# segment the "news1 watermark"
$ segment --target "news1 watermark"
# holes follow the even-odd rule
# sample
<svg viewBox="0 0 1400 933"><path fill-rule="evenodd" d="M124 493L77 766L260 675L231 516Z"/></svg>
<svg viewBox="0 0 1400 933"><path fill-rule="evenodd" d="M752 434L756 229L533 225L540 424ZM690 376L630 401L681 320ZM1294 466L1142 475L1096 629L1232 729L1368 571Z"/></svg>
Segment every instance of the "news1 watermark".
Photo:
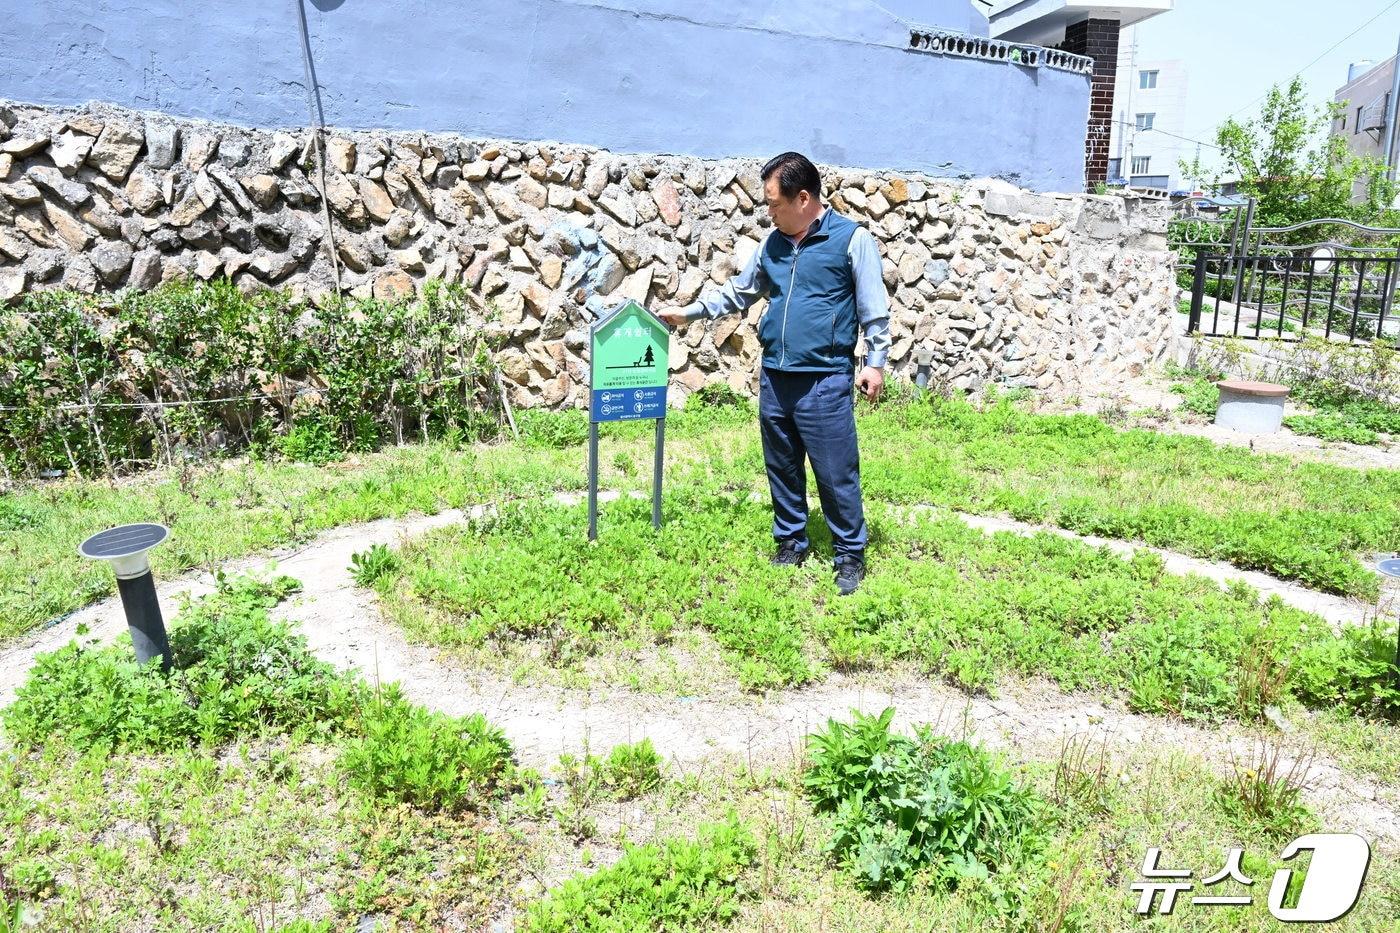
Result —
<svg viewBox="0 0 1400 933"><path fill-rule="evenodd" d="M1288 843L1278 856L1285 863L1306 851L1313 853L1300 888L1288 893L1296 869L1285 867L1275 870L1268 891L1268 909L1273 917L1289 923L1324 923L1343 918L1357 903L1372 858L1369 843L1359 835L1347 833L1314 833L1301 836ZM1201 880L1199 890L1191 880L1192 869L1163 867L1161 848L1148 848L1142 867L1140 879L1129 886L1140 895L1135 912L1139 915L1173 913L1179 897L1196 890L1203 892L1188 898L1191 907L1248 906L1255 902L1252 894L1204 893L1228 880L1250 888L1256 883L1240 869L1245 850L1241 846L1228 849L1224 867Z"/></svg>

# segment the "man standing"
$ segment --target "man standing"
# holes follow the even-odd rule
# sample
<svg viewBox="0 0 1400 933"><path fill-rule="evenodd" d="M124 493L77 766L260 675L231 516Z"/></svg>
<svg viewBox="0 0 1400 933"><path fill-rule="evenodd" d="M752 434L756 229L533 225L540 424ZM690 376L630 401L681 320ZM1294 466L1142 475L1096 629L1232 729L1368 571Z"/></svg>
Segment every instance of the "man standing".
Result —
<svg viewBox="0 0 1400 933"><path fill-rule="evenodd" d="M797 152L786 152L767 162L762 171L767 209L775 227L745 266L721 288L684 308L658 314L669 326L744 311L763 297L770 302L757 327L762 353L759 417L774 517L775 565L799 566L808 554L805 459L811 461L823 511L834 541L836 586L843 596L854 592L865 575L864 553L868 536L863 510L852 386L873 401L879 397L889 345L888 306L878 246L869 231L821 204L821 176L812 162ZM858 327L864 331L867 352L863 367L857 376L853 360Z"/></svg>

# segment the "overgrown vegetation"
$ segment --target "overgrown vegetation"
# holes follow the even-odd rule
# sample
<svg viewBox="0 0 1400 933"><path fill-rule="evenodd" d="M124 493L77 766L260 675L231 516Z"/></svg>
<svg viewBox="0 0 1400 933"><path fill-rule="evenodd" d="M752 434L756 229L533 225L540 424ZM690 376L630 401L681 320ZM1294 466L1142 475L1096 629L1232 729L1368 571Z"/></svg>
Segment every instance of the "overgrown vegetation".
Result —
<svg viewBox="0 0 1400 933"><path fill-rule="evenodd" d="M1393 471L1365 471L1258 456L1197 438L1115 430L1094 417L1029 413L1005 395L987 405L928 393L894 398L876 408L861 407L860 425L866 494L872 500L939 505L975 513L1001 513L1112 537L1132 538L1300 581L1319 589L1374 599L1377 583L1355 554L1400 550L1400 476ZM0 639L14 637L112 591L110 571L75 554L76 543L101 527L155 519L172 528L172 538L152 555L158 575L209 565L348 523L581 488L584 482L583 446L523 443L461 449L439 444L394 448L322 469L291 463L250 463L231 469L186 466L112 489L105 483L72 481L0 494L0 608ZM751 407L691 404L668 417L668 492L688 487L762 490L762 458ZM634 465L651 457L650 424L604 425L604 480L616 489L645 488L651 473ZM1388 353L1352 369L1377 388L1396 378ZM1328 357L1299 359L1326 386L1342 378ZM569 423L579 416L538 413L539 433L553 436L552 418ZM1259 489L1270 489L1271 507L1250 507Z"/></svg>
<svg viewBox="0 0 1400 933"><path fill-rule="evenodd" d="M1356 470L1254 455L1246 450L1214 445L1201 438L1139 430L1116 431L1092 415L1036 415L999 400L982 411L967 401L931 398L925 402L891 407L883 417L862 424L862 461L879 465L862 474L866 496L887 501L936 504L976 513L1008 513L1017 519L1053 524L1076 532L1147 543L1299 581L1315 589L1375 599L1377 577L1356 559L1357 552L1400 550L1400 471ZM1267 506L1259 502L1259 489L1270 490Z"/></svg>
<svg viewBox="0 0 1400 933"><path fill-rule="evenodd" d="M1173 393L1183 396L1182 408L1196 415L1211 418L1215 415L1218 403L1219 391L1216 382L1222 377L1218 374L1205 374L1197 372L1181 372L1175 374L1186 380L1174 382L1170 388Z"/></svg>
<svg viewBox="0 0 1400 933"><path fill-rule="evenodd" d="M10 472L28 476L51 470L110 476L149 466L243 450L321 464L392 441L443 439L460 443L499 435L502 405L491 352L501 339L478 300L461 287L430 282L420 298L398 301L329 298L314 307L273 290L246 296L226 281L177 283L146 292L128 291L114 299L63 291L32 292L0 319L0 463Z"/></svg>
<svg viewBox="0 0 1400 933"><path fill-rule="evenodd" d="M352 928L367 914L406 928L480 927L499 911L509 891L519 882L526 849L518 833L481 814L428 812L408 805L388 806L348 786L324 742L285 735L239 738L220 748L195 747L163 753L81 754L57 737L38 749L0 754L0 896L30 919L26 929L153 930L319 931Z"/></svg>
<svg viewBox="0 0 1400 933"><path fill-rule="evenodd" d="M218 463L187 462L116 486L96 481L68 480L0 493L0 642L28 631L114 590L109 568L77 556L76 544L100 528L156 519L171 529L172 537L151 555L157 575L204 567L265 548L300 541L319 531L345 524L581 488L587 479L579 446L522 443L462 447L448 442L394 447L322 468L287 462L248 462L226 469ZM751 425L750 410L694 404L668 417L669 450L689 438ZM649 422L603 425L604 442L641 450L651 439ZM540 412L542 430L551 432L552 414ZM628 479L611 475L604 464L604 481Z"/></svg>
<svg viewBox="0 0 1400 933"><path fill-rule="evenodd" d="M598 803L604 800L620 802L630 801L655 790L662 785L662 760L649 739L616 745L605 759L586 751L580 756L569 753L560 756L558 768L563 788L562 799L554 809L554 817L560 829L571 839L580 842L593 838L597 832L597 826L591 814Z"/></svg>
<svg viewBox="0 0 1400 933"><path fill-rule="evenodd" d="M358 586L371 587L381 579L398 570L398 558L385 544L375 543L364 551L352 553L350 569L352 578Z"/></svg>
<svg viewBox="0 0 1400 933"><path fill-rule="evenodd" d="M1301 800L1307 785L1312 756L1306 753L1289 753L1276 741L1262 739L1255 744L1251 755L1241 761L1232 756L1230 777L1216 790L1217 803L1236 826L1253 827L1273 838L1283 840L1305 830L1315 819Z"/></svg>
<svg viewBox="0 0 1400 933"><path fill-rule="evenodd" d="M1249 847L1243 870L1266 887L1281 838L1310 824L1299 773L1265 755L1240 761L1224 781L1202 780L1202 762L1146 748L1131 762L1082 737L1064 743L1059 759L1010 770L969 742L944 739L931 727L896 736L887 715L827 725L803 774L756 765L682 770L668 782L650 741L562 759L559 785L511 769L506 739L484 720L436 715L313 666L295 636L266 618L290 583L230 581L172 623L180 669L166 680L89 644L32 679L20 728L51 737L0 753L0 899L43 910L42 924L62 928L322 929L354 926L367 916L413 928L482 928L518 907L530 929L802 928L919 930L932 916L951 928L1104 929L1124 927L1132 906L1118 894L1149 846L1164 845L1171 866L1218 869L1226 839ZM537 651L553 665L578 666L621 645L629 661L696 632L720 645L735 678L756 689L820 678L827 670L914 666L976 692L995 691L1002 675L1048 676L1067 688L1107 689L1138 709L1196 719L1257 718L1271 705L1305 702L1355 741L1360 766L1390 782L1396 751L1375 740L1400 708L1392 624L1333 632L1320 620L1239 587L1168 575L1150 554L1131 559L1052 536L985 535L913 505L926 502L1135 536L1143 526L1107 518L1148 515L1195 548L1216 537L1235 556L1301 539L1305 547L1270 559L1352 587L1355 553L1393 535L1393 476L1314 467L1138 432L1114 432L1092 418L1036 416L1003 399L986 406L934 396L861 411L872 532L871 575L858 596L837 602L824 560L787 573L768 567L768 518L751 409L714 400L676 418L663 535L651 531L647 502L606 503L599 543L582 546L582 510L503 502L497 518L394 551L362 550L354 568L385 596L415 586L394 610L416 633L466 652ZM191 565L211 542L224 547L342 521L563 487L582 465L578 441L541 414L528 443L469 454L440 446L374 455L353 468L258 465L249 473L123 490L127 508L181 510ZM29 602L34 554L58 529L91 525L118 501L101 486L72 484L0 499L13 607ZM531 909L518 884L562 848L576 864L611 866L561 883ZM1392 866L1377 864L1355 918L1361 927L1387 924L1400 897ZM1295 511L1234 524L1229 513L1262 488ZM620 461L646 456L649 424L608 430ZM1253 907L1211 915L1233 930L1269 923L1260 896ZM189 712L178 711L163 683L204 685ZM626 820L643 809L657 832L631 847ZM611 483L643 489L649 480L617 465ZM829 551L818 512L812 522L818 557ZM99 703L90 683L118 685Z"/></svg>
<svg viewBox="0 0 1400 933"><path fill-rule="evenodd" d="M571 879L551 891L547 898L532 906L523 928L531 933L555 933L561 931L624 933L628 931L676 931L708 928L732 921L745 894L742 884L743 873L755 856L755 843L750 831L731 815L726 821L701 825L694 840L676 839L629 848L616 864L587 876Z"/></svg>
<svg viewBox="0 0 1400 933"><path fill-rule="evenodd" d="M658 650L687 630L705 632L717 642L742 686L755 690L811 682L832 667L846 670L908 662L972 691L990 691L1003 672L1051 677L1066 687L1121 691L1135 709L1194 718L1259 717L1264 707L1291 696L1313 705L1342 704L1370 716L1400 713L1400 692L1393 664L1394 625L1382 621L1336 634L1320 619L1237 584L1223 592L1213 580L1168 575L1159 556L1141 550L1131 560L1059 535L982 534L958 520L871 506L870 575L857 595L839 600L824 567L779 572L768 565L767 504L742 496L674 494L664 534L651 529L647 502L617 502L603 512L608 531L591 545L579 531L582 509L524 505L503 510L491 520L434 532L405 549L401 574L380 584L385 607L412 635L478 658L529 652L553 667L585 668L598 653ZM502 564L519 568L511 587L501 587L492 569Z"/></svg>
<svg viewBox="0 0 1400 933"><path fill-rule="evenodd" d="M503 732L489 724L480 713L458 718L430 711L407 701L396 684L381 689L363 707L354 735L346 744L339 760L351 784L381 801L408 803L429 811L454 810L478 804L492 792L508 766L512 752Z"/></svg>
<svg viewBox="0 0 1400 933"><path fill-rule="evenodd" d="M1297 433L1329 440L1361 444L1378 444L1384 436L1400 435L1400 408L1385 397L1392 377L1387 371L1373 373L1382 388L1375 394L1368 394L1366 388L1344 381L1342 368L1316 359L1339 351L1315 346L1315 341L1310 340L1298 349L1296 357L1305 364L1298 368L1282 368L1276 378L1291 388L1291 399L1313 409L1315 413L1285 416L1284 426ZM1182 408L1198 415L1213 418L1218 397L1216 382L1225 376L1218 370L1205 365L1186 369L1169 364L1166 371L1174 380L1170 390L1184 397ZM1393 352L1373 348L1366 356L1377 358L1376 364L1387 369L1394 366ZM1356 358L1356 350L1342 348L1352 359Z"/></svg>
<svg viewBox="0 0 1400 933"><path fill-rule="evenodd" d="M453 718L410 704L394 684L375 689L315 658L289 624L271 621L268 610L300 587L288 577L220 579L214 594L186 602L170 627L172 670L136 665L125 637L112 646L74 643L39 658L12 704L0 711L8 747L0 756L0 895L6 909L60 928L119 929L155 910L176 927L324 930L331 923L278 914L289 897L294 906L326 870L342 879L319 895L342 919L390 909L411 923L432 926L445 912L483 915L500 897L500 884L518 876L519 841L469 815L499 798L512 767L505 735L479 715ZM314 746L340 748L333 765Z"/></svg>
<svg viewBox="0 0 1400 933"><path fill-rule="evenodd" d="M887 707L878 717L855 712L851 724L829 720L825 731L808 737L809 766L802 780L820 810L832 813L833 831L828 848L861 886L874 891L904 890L917 878L931 884L953 886L966 879L984 880L1026 858L1038 846L1043 829L1040 802L981 750L969 744L938 738L929 726L917 726L913 739L891 732L895 710Z"/></svg>
<svg viewBox="0 0 1400 933"><path fill-rule="evenodd" d="M76 750L125 748L164 752L196 744L217 745L237 736L269 730L332 732L356 715L363 699L362 687L309 653L304 638L268 616L267 610L300 586L285 576L264 581L253 578L222 580L215 595L186 603L170 629L173 672L164 675L157 665L137 666L127 641L110 646L74 643L40 657L11 705L0 711L7 736L17 745L33 748L59 737Z"/></svg>

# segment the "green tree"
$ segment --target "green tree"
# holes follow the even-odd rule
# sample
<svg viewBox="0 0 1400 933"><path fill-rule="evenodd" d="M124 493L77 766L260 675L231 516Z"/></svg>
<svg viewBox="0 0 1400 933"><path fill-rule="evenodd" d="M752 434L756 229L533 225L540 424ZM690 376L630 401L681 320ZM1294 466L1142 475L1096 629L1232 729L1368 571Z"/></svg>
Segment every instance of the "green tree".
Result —
<svg viewBox="0 0 1400 933"><path fill-rule="evenodd" d="M1397 191L1381 160L1352 153L1344 137L1331 135L1327 130L1348 105L1343 101L1315 108L1308 105L1303 81L1295 77L1286 87L1272 87L1258 116L1243 123L1228 118L1217 130L1216 143L1222 151L1223 170L1212 173L1196 159L1180 163L1185 177L1217 186L1222 177L1238 178L1240 194L1257 198L1256 223L1263 226L1284 226L1312 219L1336 217L1367 224L1392 226L1396 213L1390 209Z"/></svg>

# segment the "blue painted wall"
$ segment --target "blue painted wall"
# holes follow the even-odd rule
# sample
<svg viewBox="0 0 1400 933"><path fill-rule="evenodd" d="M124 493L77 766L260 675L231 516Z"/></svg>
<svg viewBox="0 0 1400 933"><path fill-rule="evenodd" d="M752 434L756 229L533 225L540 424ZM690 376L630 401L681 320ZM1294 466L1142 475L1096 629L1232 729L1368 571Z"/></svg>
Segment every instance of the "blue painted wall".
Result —
<svg viewBox="0 0 1400 933"><path fill-rule="evenodd" d="M965 31L980 18L959 0L462 0L305 0L316 73L327 123L343 127L441 131L589 144L620 151L762 157L793 147L831 164L924 171L936 175L1000 175L1037 190L1081 191L1089 89L1088 76L909 52L907 19ZM308 114L297 20L291 0L198 3L176 0L24 0L0 19L0 97L36 103L75 104L91 100L256 126L305 126Z"/></svg>

